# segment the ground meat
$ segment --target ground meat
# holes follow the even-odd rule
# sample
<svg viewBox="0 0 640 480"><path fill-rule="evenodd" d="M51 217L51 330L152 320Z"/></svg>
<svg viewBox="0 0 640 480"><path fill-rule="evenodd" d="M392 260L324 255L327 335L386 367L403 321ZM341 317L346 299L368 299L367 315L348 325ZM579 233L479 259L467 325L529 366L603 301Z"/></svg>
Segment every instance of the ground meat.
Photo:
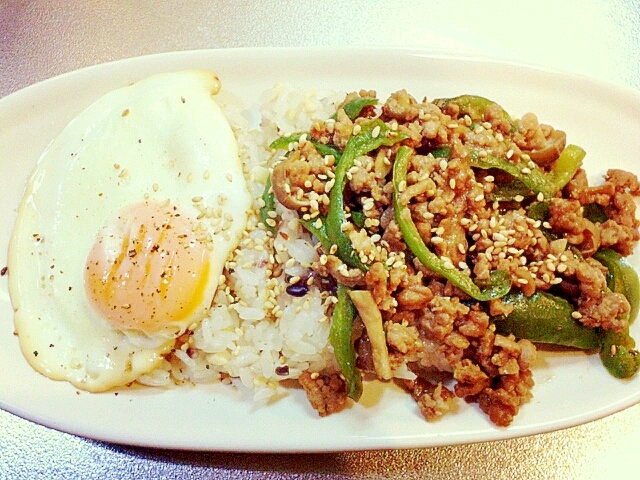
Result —
<svg viewBox="0 0 640 480"><path fill-rule="evenodd" d="M429 304L429 307L422 312L423 314L420 320L421 327L430 338L442 340L449 334L453 332L454 322L458 317L464 315L469 312L469 308L461 304L458 298L448 298L439 296L435 296Z"/></svg>
<svg viewBox="0 0 640 480"><path fill-rule="evenodd" d="M430 288L424 284L423 273L419 271L413 275L409 274L403 277L399 285L401 287L396 296L399 307L409 310L423 310L433 300L434 295Z"/></svg>
<svg viewBox="0 0 640 480"><path fill-rule="evenodd" d="M324 265L318 265L317 268L318 273L323 276L331 276L338 282L351 287L364 284L365 280L365 275L360 270L347 268L339 258L334 255L327 255Z"/></svg>
<svg viewBox="0 0 640 480"><path fill-rule="evenodd" d="M466 397L473 396L478 394L490 385L490 378L481 368L470 359L463 359L454 367L454 378L457 382L454 390L456 395L461 398Z"/></svg>
<svg viewBox="0 0 640 480"><path fill-rule="evenodd" d="M580 296L577 301L578 310L582 316L579 321L592 328L600 327L616 331L620 331L628 326L628 320L626 316L630 310L629 301L621 294L608 291L606 281L606 270L598 261L591 259L576 263L575 276L578 282Z"/></svg>
<svg viewBox="0 0 640 480"><path fill-rule="evenodd" d="M433 421L440 418L453 407L455 396L441 383L435 384L419 378L414 380L405 380L404 385L418 404L420 410L424 417L429 421Z"/></svg>
<svg viewBox="0 0 640 480"><path fill-rule="evenodd" d="M365 281L373 295L374 299L380 310L388 311L393 309L396 305L396 301L393 296L394 286L389 283L390 277L389 272L381 262L374 262L365 276Z"/></svg>
<svg viewBox="0 0 640 480"><path fill-rule="evenodd" d="M272 186L275 197L281 204L290 209L304 209L308 212L312 205L316 205L315 209L322 213L326 213L326 206L323 200L326 195L326 181L321 178L327 178L333 164L334 160L325 159L317 150L313 143L308 141L301 141L299 148L293 152L283 160L274 166L271 177ZM310 192L314 192L315 204L311 200Z"/></svg>
<svg viewBox="0 0 640 480"><path fill-rule="evenodd" d="M636 217L636 205L633 196L640 194L640 184L635 174L615 169L608 170L603 184L596 186L589 186L585 172L581 168L567 186L566 190L570 197L578 201L583 206L594 204L602 206L608 219L601 226L588 226L594 241L592 249L594 252L600 245L612 248L624 256L630 255L640 237L639 229L640 223ZM575 213L566 221L576 220L581 223L574 225L574 232L580 230L582 226L588 225L587 221L576 216L576 208L573 204L572 209ZM558 213L562 216L562 210Z"/></svg>
<svg viewBox="0 0 640 480"><path fill-rule="evenodd" d="M479 309L471 309L468 314L455 321L455 326L458 331L466 337L475 337L473 338L481 337L489 326L490 318L485 312Z"/></svg>
<svg viewBox="0 0 640 480"><path fill-rule="evenodd" d="M555 198L550 201L549 210L550 217L549 223L554 231L563 235L569 243L577 245L579 249L582 245L581 251L588 250L594 254L593 245L600 245L599 232L596 226L582 215L582 206L579 201Z"/></svg>
<svg viewBox="0 0 640 480"><path fill-rule="evenodd" d="M388 119L394 119L403 122L411 122L419 116L419 108L416 100L403 89L392 94L385 103L382 108L383 115Z"/></svg>
<svg viewBox="0 0 640 480"><path fill-rule="evenodd" d="M481 409L488 414L492 422L499 426L504 427L509 426L515 416L518 412L521 405L532 399L531 390L534 384L531 370L525 370L516 375L506 375L499 377L495 385L484 389L477 397L477 401Z"/></svg>
<svg viewBox="0 0 640 480"><path fill-rule="evenodd" d="M605 177L606 181L612 183L615 187L617 191L626 191L634 195L640 195L640 183L636 175L630 172L617 169L609 169L607 172Z"/></svg>
<svg viewBox="0 0 640 480"><path fill-rule="evenodd" d="M484 120L490 123L495 131L498 131L504 134L508 134L512 127L510 123L503 113L505 113L502 107L499 104L495 103L486 107L484 114Z"/></svg>
<svg viewBox="0 0 640 480"><path fill-rule="evenodd" d="M346 390L344 380L337 374L330 374L326 375L304 371L299 378L299 382L304 389L310 403L320 416L325 416L340 411L346 406L347 400Z"/></svg>
<svg viewBox="0 0 640 480"><path fill-rule="evenodd" d="M333 128L333 143L340 148L344 149L353 132L354 124L344 111L345 110L340 109L337 113L337 118Z"/></svg>
<svg viewBox="0 0 640 480"><path fill-rule="evenodd" d="M360 154L346 175L343 198L346 220L341 229L365 266L362 270L346 268L333 245L318 245L319 259L313 266L321 276L329 276L353 289L368 289L382 317L390 367L397 377L406 377L407 370L418 377L404 383L427 420L438 418L452 407L455 396L477 404L497 426L508 426L522 405L530 399L533 382L531 368L537 353L532 342L496 333L491 317L510 314L514 307L499 299L481 303L442 269L469 276L482 289L498 269L509 273L512 293L522 292L527 298L542 290L572 302L577 319L590 328L624 330L630 305L624 296L607 290L605 268L591 257L603 245L628 256L640 238L634 196L640 196L640 183L635 175L619 170L609 170L600 185L591 186L582 168L556 196L522 190L522 194L504 194L510 188L519 188L512 176L497 169L478 168L477 159L491 155L516 164L522 169L550 171L566 145L566 134L540 122L532 112L519 119L510 118L499 105L491 103L480 109L450 100L434 102L418 101L403 89L392 94L380 107L366 107L356 119L350 119L341 108L334 119L315 123L310 132L313 139L341 149L378 112L391 137L403 138L400 142ZM274 171L274 192L284 206L295 209L302 218L324 220L336 167L330 156L322 157L311 143L302 141ZM343 381L336 375L313 377L305 372L300 381L321 416L343 407L346 398ZM353 328L358 367L364 372L375 372L371 343L357 316ZM414 148L406 174L406 183L396 191L393 179L395 156L401 146ZM394 202L408 206L401 221L411 219L420 239L404 240L394 209ZM429 260L406 246L419 240L442 264L436 269ZM344 103L359 97L373 97L375 92L361 92L348 95ZM530 212L535 204L548 205L548 212ZM441 384L442 378L451 383L451 391Z"/></svg>
<svg viewBox="0 0 640 480"><path fill-rule="evenodd" d="M616 192L613 197L611 204L605 207L605 211L610 221L616 222L621 228L624 234L619 236L618 241L611 246L625 257L631 254L635 245L640 238L640 233L638 230L640 223L636 218L636 205L633 197L630 193L624 192Z"/></svg>
<svg viewBox="0 0 640 480"><path fill-rule="evenodd" d="M409 357L415 356L422 348L422 343L418 329L414 326L406 326L402 324L391 322L387 322L385 325L387 337L387 341L390 347ZM413 360L412 357L409 361Z"/></svg>

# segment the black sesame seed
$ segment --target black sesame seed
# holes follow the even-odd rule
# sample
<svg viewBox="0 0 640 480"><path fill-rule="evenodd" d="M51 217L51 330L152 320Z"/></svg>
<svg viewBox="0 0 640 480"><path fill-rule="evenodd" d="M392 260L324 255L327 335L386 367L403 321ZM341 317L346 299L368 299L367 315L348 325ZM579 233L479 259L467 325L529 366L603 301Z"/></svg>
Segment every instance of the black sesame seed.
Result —
<svg viewBox="0 0 640 480"><path fill-rule="evenodd" d="M289 367L290 366L286 365L275 366L275 372L276 374L281 376L285 376L289 374Z"/></svg>
<svg viewBox="0 0 640 480"><path fill-rule="evenodd" d="M303 283L298 282L298 283L290 285L286 288L286 292L290 295L296 297L301 297L305 295L309 292L309 289L307 285Z"/></svg>

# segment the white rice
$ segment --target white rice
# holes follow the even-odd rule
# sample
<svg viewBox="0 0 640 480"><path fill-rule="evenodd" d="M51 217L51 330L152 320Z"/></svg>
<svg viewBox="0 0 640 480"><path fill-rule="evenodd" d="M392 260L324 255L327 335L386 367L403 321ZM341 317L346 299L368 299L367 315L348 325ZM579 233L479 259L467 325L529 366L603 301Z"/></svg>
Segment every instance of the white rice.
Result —
<svg viewBox="0 0 640 480"><path fill-rule="evenodd" d="M209 314L192 334L164 363L162 367L139 379L140 383L155 386L167 386L186 383L228 382L251 389L255 400L264 401L287 393L281 380L296 379L304 370L317 371L336 368L333 353L328 341L330 323L326 314L332 298L312 286L304 297L295 297L286 293L287 280L294 276L304 277L318 256L309 236L294 214L277 204L277 211L281 219L275 238L260 225L257 213L263 204L261 199L269 169L277 159L267 145L280 135L309 130L312 119L326 119L333 113L340 98L337 93L308 91L298 92L280 84L261 95L261 125L252 129L240 110L231 103L220 102L235 130L250 190L254 200L254 210L250 216L245 236L229 261Z"/></svg>

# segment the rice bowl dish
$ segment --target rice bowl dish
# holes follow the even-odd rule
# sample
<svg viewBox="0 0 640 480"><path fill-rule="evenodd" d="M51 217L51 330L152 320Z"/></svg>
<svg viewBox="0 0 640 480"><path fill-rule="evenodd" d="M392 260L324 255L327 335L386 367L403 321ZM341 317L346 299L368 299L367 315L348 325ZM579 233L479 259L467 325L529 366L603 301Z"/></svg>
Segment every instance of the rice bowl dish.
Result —
<svg viewBox="0 0 640 480"><path fill-rule="evenodd" d="M637 221L619 221L629 229L596 245L590 224L581 231L571 231L573 227L512 204L538 204L555 197L555 192L532 192L532 185L498 199L495 183L509 184L512 179L503 164L476 166L472 177L449 177L447 172L465 172L463 151L440 132L444 127L470 144L515 162L524 158L524 169L550 171L563 150L550 141L551 161L538 154L539 164L526 151L543 150L555 132L529 116L518 122L528 124L523 130L544 132L523 141L522 149L503 148L513 127L490 101L491 116L479 120L455 102L415 102L403 91L380 106L370 102L352 118L332 118L345 102L345 95L333 92L299 92L280 85L264 94L260 129L251 129L233 105L222 105L235 133L253 205L240 242L226 263L211 310L198 326L184 332L156 369L136 379L141 384L157 387L224 381L253 390L255 401L270 402L286 394L292 384L301 383L321 416L336 412L357 396L349 378L332 337L333 316L340 299L339 283L354 291L367 291L367 274L375 262L397 271L396 292L373 296L388 343L372 340L374 328L352 318L357 361L358 374L398 382L413 395L426 418L433 421L451 409L456 396L479 403L497 425L507 426L521 405L529 401L533 378L530 368L536 355L533 343L545 340L495 333L491 317L505 318L534 295L566 288L564 295L580 295L580 284L572 280L559 287L564 277L599 275L606 281L606 271L592 263L586 274L569 243L579 246L580 256L593 257L601 245L628 252L637 240ZM298 210L281 198L284 184L265 189L279 167L294 155L313 156L318 144L345 147L366 121L377 118L384 111L384 125L396 124L395 131L418 118L423 130L418 139L406 131L398 142L357 156L359 167L376 173L375 159L379 159L384 175L376 177L381 189L376 195L367 190L345 200L347 219L359 216L363 222L349 242L360 252L383 240L385 250L360 259L367 271L349 265L319 239L329 207L311 185L299 195L308 210ZM412 207L430 226L418 225L421 236L442 261L442 268L472 275L484 282L477 303L462 286L439 274L429 273L385 233L396 220L388 207L408 206L413 197L428 196L428 208ZM432 172L438 169L438 182L414 189L414 196L401 200L383 187L391 183L392 164L404 140L425 159L422 166ZM589 304L586 292L582 304L566 310L575 321L588 317L596 320L586 328L623 331L628 325L632 306L623 293L612 291L606 297L614 318L627 316L627 323L608 325L589 308L603 300L602 295ZM632 178L612 173L606 180L606 191L592 192L579 175L577 166L570 199L589 205L599 201L580 202L580 195L604 195L599 203L608 208L616 194L637 194L637 187ZM461 196L483 206L454 227L443 212ZM508 294L489 274L507 260L519 263L507 268L511 293L523 293L506 303L499 299ZM547 246L541 259L525 255L526 246L515 243L533 238ZM475 340L490 337L492 351L481 358L470 352L487 346ZM396 192L428 180L415 173ZM597 350L589 333L583 344L569 347ZM336 140L333 135L336 123L350 128ZM324 174L321 189L330 194L331 176ZM554 229L566 238L547 238L544 230ZM515 225L508 229L497 217L509 211L506 218ZM406 313L419 310L443 315L419 316ZM523 148L532 139L543 143L530 150ZM370 298L365 298L357 317L362 318ZM610 221L606 218L587 220L596 226ZM401 284L403 275L421 282ZM374 93L360 93L354 97L372 99ZM524 236L509 244L516 231ZM356 167L349 182L360 176ZM496 181L496 169L506 176ZM442 150L443 145L454 147L454 152ZM272 148L281 137L289 140ZM267 202L275 192L272 209ZM323 160L333 155L322 151ZM489 358L492 366L480 363Z"/></svg>

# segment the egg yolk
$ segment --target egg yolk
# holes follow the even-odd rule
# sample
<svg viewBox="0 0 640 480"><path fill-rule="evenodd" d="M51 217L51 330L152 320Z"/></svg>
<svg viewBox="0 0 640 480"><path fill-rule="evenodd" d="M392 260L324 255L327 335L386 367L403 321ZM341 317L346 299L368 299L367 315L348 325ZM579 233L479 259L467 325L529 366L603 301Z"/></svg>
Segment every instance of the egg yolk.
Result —
<svg viewBox="0 0 640 480"><path fill-rule="evenodd" d="M203 304L208 308L210 301L205 303L209 280L210 253L205 244L197 239L192 221L175 207L154 202L140 202L132 205L109 222L100 230L86 260L85 287L92 306L116 328L123 330L134 330L149 334L160 332L174 334L189 326L190 318Z"/></svg>

